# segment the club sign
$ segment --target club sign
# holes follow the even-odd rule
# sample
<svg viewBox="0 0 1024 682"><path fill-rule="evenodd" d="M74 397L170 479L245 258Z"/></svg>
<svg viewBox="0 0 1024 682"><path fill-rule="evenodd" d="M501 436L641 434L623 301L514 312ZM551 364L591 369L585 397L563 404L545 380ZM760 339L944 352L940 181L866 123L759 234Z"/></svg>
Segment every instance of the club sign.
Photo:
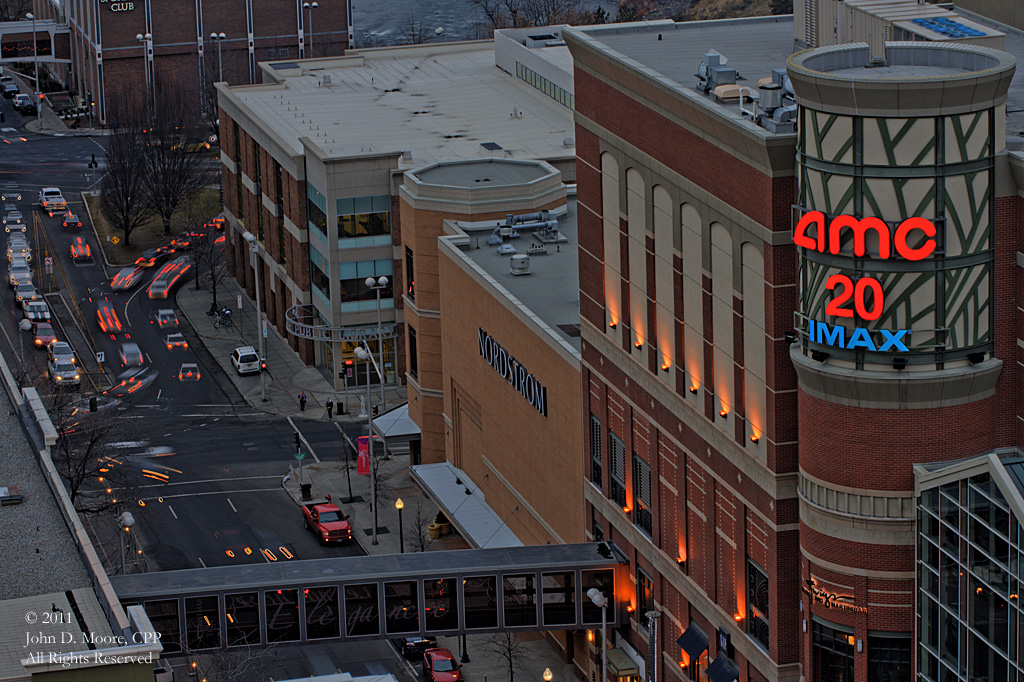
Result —
<svg viewBox="0 0 1024 682"><path fill-rule="evenodd" d="M877 237L878 253L871 255L885 261L895 256L910 261L924 260L935 251L937 230L934 224L925 218L913 217L902 221L892 233L888 224L876 217L857 218L849 215L840 215L827 222L823 212L811 210L802 216L795 227L794 242L797 247L820 253L839 255L843 230L853 230L853 254L858 257L867 257L868 234L873 233ZM825 288L835 293L825 308L825 316L875 322L881 317L885 308L883 287L879 280L870 276L861 276L855 280L846 274L836 273L826 279ZM861 349L869 351L906 352L911 329L885 330L857 326L852 329L843 325L811 320L808 324L808 334L812 342L848 349Z"/></svg>

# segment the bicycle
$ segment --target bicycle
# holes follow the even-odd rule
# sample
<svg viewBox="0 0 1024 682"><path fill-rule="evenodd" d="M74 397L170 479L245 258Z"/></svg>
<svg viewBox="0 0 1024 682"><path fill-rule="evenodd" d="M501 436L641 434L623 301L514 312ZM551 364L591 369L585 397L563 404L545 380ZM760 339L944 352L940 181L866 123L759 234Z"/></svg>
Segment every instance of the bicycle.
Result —
<svg viewBox="0 0 1024 682"><path fill-rule="evenodd" d="M233 323L230 315L220 314L222 313L218 313L214 315L214 327L219 328L220 326L231 327Z"/></svg>

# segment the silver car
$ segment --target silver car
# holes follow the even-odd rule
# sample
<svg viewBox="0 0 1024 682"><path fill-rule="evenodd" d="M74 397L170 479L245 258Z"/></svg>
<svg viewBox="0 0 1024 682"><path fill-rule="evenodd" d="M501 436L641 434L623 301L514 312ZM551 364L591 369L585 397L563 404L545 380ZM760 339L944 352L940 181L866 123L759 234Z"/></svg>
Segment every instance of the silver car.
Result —
<svg viewBox="0 0 1024 682"><path fill-rule="evenodd" d="M18 263L12 265L9 269L9 279L11 287L16 287L19 283L26 282L31 282L32 276L31 268L26 264Z"/></svg>
<svg viewBox="0 0 1024 682"><path fill-rule="evenodd" d="M37 298L38 294L34 286L31 281L21 281L15 288L16 299L19 301L31 300Z"/></svg>
<svg viewBox="0 0 1024 682"><path fill-rule="evenodd" d="M49 361L76 363L74 352L71 346L66 342L54 340L47 347Z"/></svg>
<svg viewBox="0 0 1024 682"><path fill-rule="evenodd" d="M75 365L63 358L55 358L48 361L48 373L51 380L55 385L80 385L80 376L78 368Z"/></svg>

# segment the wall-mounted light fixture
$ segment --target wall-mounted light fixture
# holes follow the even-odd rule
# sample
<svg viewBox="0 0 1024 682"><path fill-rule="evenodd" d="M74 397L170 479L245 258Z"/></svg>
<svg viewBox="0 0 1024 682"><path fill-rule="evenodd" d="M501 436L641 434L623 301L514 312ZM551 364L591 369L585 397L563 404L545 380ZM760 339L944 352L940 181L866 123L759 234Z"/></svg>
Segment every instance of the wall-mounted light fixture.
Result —
<svg viewBox="0 0 1024 682"><path fill-rule="evenodd" d="M728 409L723 406L719 411L719 415L724 418L728 416L729 413Z"/></svg>
<svg viewBox="0 0 1024 682"><path fill-rule="evenodd" d="M752 443L758 443L760 439L760 436L756 431L750 435L750 439Z"/></svg>
<svg viewBox="0 0 1024 682"><path fill-rule="evenodd" d="M664 360L662 364L661 363L661 368L662 370L668 372L671 367L671 362L668 360Z"/></svg>
<svg viewBox="0 0 1024 682"><path fill-rule="evenodd" d="M609 328L613 329L617 327L617 322L614 318L609 320L608 324Z"/></svg>
<svg viewBox="0 0 1024 682"><path fill-rule="evenodd" d="M695 394L699 391L699 386L695 384L694 384L690 386L689 390L691 394Z"/></svg>
<svg viewBox="0 0 1024 682"><path fill-rule="evenodd" d="M892 366L895 370L900 371L905 369L908 363L907 357L896 357L892 359Z"/></svg>
<svg viewBox="0 0 1024 682"><path fill-rule="evenodd" d="M637 339L634 343L635 348L640 349L642 349L643 345L643 341L639 339Z"/></svg>
<svg viewBox="0 0 1024 682"><path fill-rule="evenodd" d="M734 615L734 619L738 622L742 621L743 617L741 614L737 613L735 614Z"/></svg>
<svg viewBox="0 0 1024 682"><path fill-rule="evenodd" d="M811 354L812 359L815 361L825 363L828 359L830 355L826 352L817 350L813 350Z"/></svg>

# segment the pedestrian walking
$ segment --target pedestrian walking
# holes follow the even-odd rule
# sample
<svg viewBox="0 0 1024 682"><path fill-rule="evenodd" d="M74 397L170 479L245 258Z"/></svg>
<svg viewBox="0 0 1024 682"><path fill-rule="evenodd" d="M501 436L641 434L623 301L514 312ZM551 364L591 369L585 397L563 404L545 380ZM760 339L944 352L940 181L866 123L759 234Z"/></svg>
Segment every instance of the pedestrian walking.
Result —
<svg viewBox="0 0 1024 682"><path fill-rule="evenodd" d="M306 396L303 390L298 396L299 403L300 407L300 411L304 411L306 404Z"/></svg>
<svg viewBox="0 0 1024 682"><path fill-rule="evenodd" d="M325 404L327 416L327 420L331 420L333 415L332 416L334 405L333 399L328 398Z"/></svg>

